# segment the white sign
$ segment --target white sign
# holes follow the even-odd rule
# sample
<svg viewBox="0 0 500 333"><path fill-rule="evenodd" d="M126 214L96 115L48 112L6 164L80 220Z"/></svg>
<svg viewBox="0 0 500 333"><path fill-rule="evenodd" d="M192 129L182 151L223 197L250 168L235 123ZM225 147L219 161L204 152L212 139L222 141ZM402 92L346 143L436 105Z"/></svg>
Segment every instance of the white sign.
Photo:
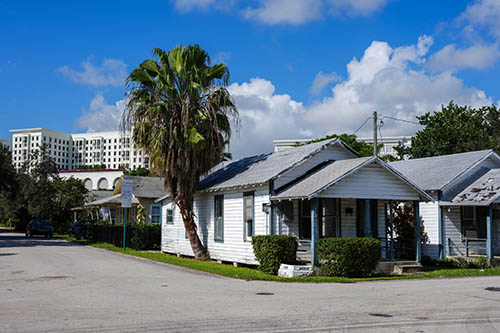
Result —
<svg viewBox="0 0 500 333"><path fill-rule="evenodd" d="M127 180L123 179L122 181L121 188L121 198L122 202L121 206L124 207L132 207L133 186L133 181L131 180Z"/></svg>

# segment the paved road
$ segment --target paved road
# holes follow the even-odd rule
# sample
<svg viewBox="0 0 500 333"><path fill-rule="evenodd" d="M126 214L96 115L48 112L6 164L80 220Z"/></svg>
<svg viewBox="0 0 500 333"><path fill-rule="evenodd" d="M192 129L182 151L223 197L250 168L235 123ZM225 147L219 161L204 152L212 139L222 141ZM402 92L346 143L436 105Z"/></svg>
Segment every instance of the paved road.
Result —
<svg viewBox="0 0 500 333"><path fill-rule="evenodd" d="M349 284L308 284L242 281L219 277L135 258L120 254L57 240L40 238L26 239L22 234L0 233L0 332L137 332L189 332L198 331L243 332L248 331L275 332L300 331L309 332L345 330L377 332L495 332L500 329L500 292L485 291L485 287L500 287L500 277L399 281L384 281ZM271 293L274 295L258 295L258 293Z"/></svg>

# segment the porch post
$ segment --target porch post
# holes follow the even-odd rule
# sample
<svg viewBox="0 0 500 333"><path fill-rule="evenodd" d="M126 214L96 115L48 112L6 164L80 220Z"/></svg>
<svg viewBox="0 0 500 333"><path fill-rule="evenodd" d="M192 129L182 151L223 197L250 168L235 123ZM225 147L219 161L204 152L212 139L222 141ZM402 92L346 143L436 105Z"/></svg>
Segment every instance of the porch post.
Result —
<svg viewBox="0 0 500 333"><path fill-rule="evenodd" d="M443 207L438 204L438 254L440 259L443 259L446 255L445 251L446 251L445 247L444 236L444 228L443 221L444 223L443 216Z"/></svg>
<svg viewBox="0 0 500 333"><path fill-rule="evenodd" d="M371 232L371 202L369 199L365 199L365 218L364 233L364 237L372 237Z"/></svg>
<svg viewBox="0 0 500 333"><path fill-rule="evenodd" d="M486 226L487 230L487 235L486 250L487 256L489 260L492 260L494 255L493 248L493 225L492 220L493 210L491 204L488 208L488 213Z"/></svg>
<svg viewBox="0 0 500 333"><path fill-rule="evenodd" d="M318 200L319 199L315 198L311 200L311 263L315 266L318 262L317 243L319 238L318 217Z"/></svg>
<svg viewBox="0 0 500 333"><path fill-rule="evenodd" d="M394 233L393 214L393 201L391 200L389 201L390 219L390 260L391 262L394 261Z"/></svg>
<svg viewBox="0 0 500 333"><path fill-rule="evenodd" d="M415 237L416 261L419 262L421 261L422 252L421 248L420 233L420 226L419 205L419 201L415 201L413 202L414 214L414 219Z"/></svg>
<svg viewBox="0 0 500 333"><path fill-rule="evenodd" d="M274 234L274 217L275 211L274 204L271 200L270 202L269 219L269 234L272 235ZM274 193L274 181L270 181L269 186L269 196L271 197Z"/></svg>
<svg viewBox="0 0 500 333"><path fill-rule="evenodd" d="M274 204L271 200L271 203L269 211L269 235L273 235L274 233L274 214L275 210L274 208Z"/></svg>

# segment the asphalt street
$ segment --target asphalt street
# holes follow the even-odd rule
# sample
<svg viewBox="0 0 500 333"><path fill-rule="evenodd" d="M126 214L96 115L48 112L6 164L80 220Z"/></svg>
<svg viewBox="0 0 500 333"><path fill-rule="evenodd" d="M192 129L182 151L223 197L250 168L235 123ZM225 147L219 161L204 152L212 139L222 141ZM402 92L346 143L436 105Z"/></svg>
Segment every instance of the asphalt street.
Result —
<svg viewBox="0 0 500 333"><path fill-rule="evenodd" d="M500 332L500 292L484 290L488 287L500 287L500 277L382 281L347 284L326 283L320 284L264 282L235 280L198 272L54 239L37 238L29 239L18 233L0 233L0 332L7 332L264 332L325 332L329 331L400 332Z"/></svg>

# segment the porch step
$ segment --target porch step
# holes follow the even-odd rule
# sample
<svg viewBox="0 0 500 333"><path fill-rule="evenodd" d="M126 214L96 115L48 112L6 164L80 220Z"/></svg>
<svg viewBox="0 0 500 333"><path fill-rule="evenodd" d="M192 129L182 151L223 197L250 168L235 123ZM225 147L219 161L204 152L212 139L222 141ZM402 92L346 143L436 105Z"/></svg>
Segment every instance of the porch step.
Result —
<svg viewBox="0 0 500 333"><path fill-rule="evenodd" d="M412 275L422 273L422 266L420 263L416 262L395 262L394 264L393 273L399 275Z"/></svg>

